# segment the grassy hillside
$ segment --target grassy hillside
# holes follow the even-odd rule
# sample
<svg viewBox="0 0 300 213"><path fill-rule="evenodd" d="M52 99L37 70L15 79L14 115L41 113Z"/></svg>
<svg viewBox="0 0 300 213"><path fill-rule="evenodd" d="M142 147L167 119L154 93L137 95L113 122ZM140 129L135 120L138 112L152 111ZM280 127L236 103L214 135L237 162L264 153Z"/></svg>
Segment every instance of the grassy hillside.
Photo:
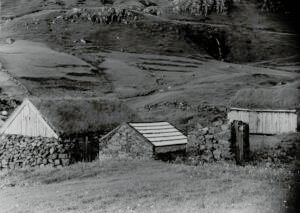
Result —
<svg viewBox="0 0 300 213"><path fill-rule="evenodd" d="M215 58L222 59L232 62L249 62L294 55L299 52L299 46L297 42L299 35L295 34L295 29L288 24L294 21L293 17L289 18L285 16L261 12L259 4L254 1L236 1L233 6L229 7L225 0L211 1L209 11L214 10L220 4L226 12L222 13L211 12L205 16L201 14L196 16L186 8L198 8L201 12L206 4L202 1L140 1L136 0L128 1L108 1L104 4L99 1L90 0L79 2L73 0L47 1L36 0L27 5L25 1L6 1L2 2L3 12L2 19L14 19L4 24L2 37L13 37L24 39L42 41L52 46L73 52L78 51L95 51L100 48L143 53L158 53L183 55L206 51ZM90 41L88 50L77 49L78 41L83 38ZM158 14L149 14L147 8L155 7L162 11ZM187 13L181 13L180 10L187 11ZM25 16L23 11L28 11ZM218 46L222 52L220 55ZM179 7L179 12L175 9Z"/></svg>
<svg viewBox="0 0 300 213"><path fill-rule="evenodd" d="M5 186L0 191L0 204L3 212L111 212L230 212L283 212L287 210L294 210L294 200L290 200L288 194L292 189L292 173L286 168L273 169L248 166L242 167L226 164L205 165L196 167L181 165L168 164L160 162L141 160L108 159L89 163L79 163L63 169L46 168L42 169L17 171L0 174L0 185Z"/></svg>
<svg viewBox="0 0 300 213"><path fill-rule="evenodd" d="M218 13L212 9L207 15L200 14L196 15L191 11L179 12L173 9L179 5L186 7L203 5L205 1L174 1L154 0L148 1L136 0L124 1L120 0L102 1L89 0L83 1L67 0L53 1L3 0L2 5L2 21L0 62L9 74L33 95L42 96L103 97L120 99L129 105L145 120L167 120L185 129L199 120L205 124L225 114L225 107L238 90L246 88L259 88L275 90L299 84L299 34L285 21L291 21L292 17L288 18L279 13L269 13L261 11L261 5L254 0L237 1L223 13ZM4 95L18 93L12 80L2 88ZM14 44L4 44L7 37L17 39ZM7 73L0 72L7 79ZM220 0L211 2L225 2Z"/></svg>

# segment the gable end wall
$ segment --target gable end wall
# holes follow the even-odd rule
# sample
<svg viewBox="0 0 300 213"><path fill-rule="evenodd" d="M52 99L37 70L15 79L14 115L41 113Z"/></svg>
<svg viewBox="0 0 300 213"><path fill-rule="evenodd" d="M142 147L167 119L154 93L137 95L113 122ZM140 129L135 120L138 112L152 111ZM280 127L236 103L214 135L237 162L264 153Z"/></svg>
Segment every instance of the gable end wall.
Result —
<svg viewBox="0 0 300 213"><path fill-rule="evenodd" d="M46 137L50 138L55 137L53 138L58 138L57 134L53 131L53 129L49 126L40 113L35 107L33 104L32 104L27 100L26 99L23 103L16 111L8 121L7 125L4 125L2 130L3 134L10 135L20 135L32 137Z"/></svg>
<svg viewBox="0 0 300 213"><path fill-rule="evenodd" d="M127 124L122 124L119 128L110 139L104 142L105 141L100 141L100 147L102 146L101 143L105 143L104 147L100 150L99 155L100 158L104 156L121 157L145 158L152 158L153 154L153 145L150 143Z"/></svg>

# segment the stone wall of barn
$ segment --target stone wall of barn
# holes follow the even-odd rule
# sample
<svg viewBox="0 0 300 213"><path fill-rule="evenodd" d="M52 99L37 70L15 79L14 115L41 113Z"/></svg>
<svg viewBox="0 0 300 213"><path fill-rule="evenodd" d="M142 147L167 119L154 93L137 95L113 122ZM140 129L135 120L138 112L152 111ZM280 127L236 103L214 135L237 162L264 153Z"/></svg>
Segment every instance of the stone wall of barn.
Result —
<svg viewBox="0 0 300 213"><path fill-rule="evenodd" d="M68 140L64 140L52 138L36 137L27 137L19 135L8 135L0 137L0 169L9 169L29 167L45 167L43 166L59 167L69 165L73 160L75 141Z"/></svg>
<svg viewBox="0 0 300 213"><path fill-rule="evenodd" d="M153 155L153 146L140 135L133 129L126 124L123 124L114 131L112 135L106 140L100 141L100 146L99 157L122 157L143 158L151 158Z"/></svg>

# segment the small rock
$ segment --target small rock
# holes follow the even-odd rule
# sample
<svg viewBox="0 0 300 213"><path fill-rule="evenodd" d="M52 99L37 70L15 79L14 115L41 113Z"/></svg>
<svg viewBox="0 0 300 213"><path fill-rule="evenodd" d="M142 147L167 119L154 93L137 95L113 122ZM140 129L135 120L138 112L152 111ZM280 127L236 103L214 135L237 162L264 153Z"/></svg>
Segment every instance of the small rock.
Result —
<svg viewBox="0 0 300 213"><path fill-rule="evenodd" d="M204 127L206 128L202 128L200 131L202 135L203 134L204 135L208 133L209 129L208 127Z"/></svg>
<svg viewBox="0 0 300 213"><path fill-rule="evenodd" d="M8 115L8 112L4 110L1 112L1 115L6 116Z"/></svg>
<svg viewBox="0 0 300 213"><path fill-rule="evenodd" d="M229 124L225 124L221 125L221 127L222 131L225 131L229 129Z"/></svg>
<svg viewBox="0 0 300 213"><path fill-rule="evenodd" d="M219 141L218 139L218 143L223 145L227 145L230 144L229 140L224 140L220 139Z"/></svg>
<svg viewBox="0 0 300 213"><path fill-rule="evenodd" d="M57 158L54 162L55 165L60 165L60 160L58 159Z"/></svg>
<svg viewBox="0 0 300 213"><path fill-rule="evenodd" d="M85 41L87 40L82 39L80 39L80 42L84 44L88 43Z"/></svg>
<svg viewBox="0 0 300 213"><path fill-rule="evenodd" d="M199 149L200 151L204 151L206 148L206 146L201 144L199 147Z"/></svg>
<svg viewBox="0 0 300 213"><path fill-rule="evenodd" d="M54 153L55 149L53 146L50 150L50 154L52 155Z"/></svg>
<svg viewBox="0 0 300 213"><path fill-rule="evenodd" d="M54 153L49 157L52 159L57 159L58 155L59 154Z"/></svg>
<svg viewBox="0 0 300 213"><path fill-rule="evenodd" d="M11 38L7 38L6 41L7 44L12 44L16 41L15 40Z"/></svg>
<svg viewBox="0 0 300 213"><path fill-rule="evenodd" d="M214 121L213 124L215 126L221 126L223 124L222 120L216 120L218 121Z"/></svg>
<svg viewBox="0 0 300 213"><path fill-rule="evenodd" d="M68 159L62 159L62 165L65 166L70 164L70 160Z"/></svg>
<svg viewBox="0 0 300 213"><path fill-rule="evenodd" d="M213 156L215 160L220 160L221 158L221 151L217 150L214 150L213 152Z"/></svg>
<svg viewBox="0 0 300 213"><path fill-rule="evenodd" d="M214 135L217 140L230 140L231 134L231 132L227 130L228 131L225 131L218 133Z"/></svg>
<svg viewBox="0 0 300 213"><path fill-rule="evenodd" d="M199 130L203 129L203 126L199 123L197 123L196 128Z"/></svg>
<svg viewBox="0 0 300 213"><path fill-rule="evenodd" d="M213 139L215 137L213 135L209 134L210 135L205 135L205 139Z"/></svg>
<svg viewBox="0 0 300 213"><path fill-rule="evenodd" d="M58 158L63 159L67 159L68 158L68 154L60 154L59 153Z"/></svg>
<svg viewBox="0 0 300 213"><path fill-rule="evenodd" d="M201 156L201 160L203 160L205 162L211 162L213 159L211 154L207 153L202 155Z"/></svg>

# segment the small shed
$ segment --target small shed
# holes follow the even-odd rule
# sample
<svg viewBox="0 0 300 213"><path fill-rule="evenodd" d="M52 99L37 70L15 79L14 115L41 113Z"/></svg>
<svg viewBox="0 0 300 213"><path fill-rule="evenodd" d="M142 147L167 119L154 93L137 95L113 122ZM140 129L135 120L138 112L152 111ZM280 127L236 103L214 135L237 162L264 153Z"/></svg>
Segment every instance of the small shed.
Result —
<svg viewBox="0 0 300 213"><path fill-rule="evenodd" d="M187 141L187 137L181 133L181 132L168 122L149 122L147 123L124 123L105 136L100 140L100 149L99 158L103 155L122 155L136 157L143 157L150 158L154 156L156 157L161 154L181 152L185 152Z"/></svg>
<svg viewBox="0 0 300 213"><path fill-rule="evenodd" d="M296 132L298 127L298 116L297 109L299 106L300 94L297 89L280 89L276 90L272 89L243 89L238 92L232 99L230 105L231 107L228 113L228 119L231 121L236 120L240 120L249 124L249 130L251 134L264 134L268 135L285 133L290 132Z"/></svg>
<svg viewBox="0 0 300 213"><path fill-rule="evenodd" d="M78 145L81 151L79 159L82 158L87 161L93 160L98 154L98 141L103 135L123 122L130 121L135 117L133 112L126 106L118 101L95 98L53 98L49 99L45 98L41 99L39 98L32 97L24 99L22 103L11 115L4 124L0 130L0 134L5 135L16 135L33 138L36 137L60 139L67 139L72 141Z"/></svg>

